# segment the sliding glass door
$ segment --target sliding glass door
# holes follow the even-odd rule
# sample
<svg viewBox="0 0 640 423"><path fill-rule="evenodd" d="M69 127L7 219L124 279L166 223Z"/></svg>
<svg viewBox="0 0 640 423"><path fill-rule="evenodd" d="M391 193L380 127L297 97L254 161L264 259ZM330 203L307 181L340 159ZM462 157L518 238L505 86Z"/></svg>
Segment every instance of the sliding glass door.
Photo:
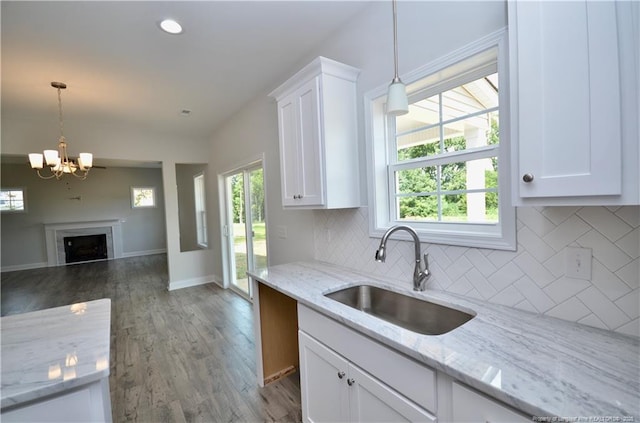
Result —
<svg viewBox="0 0 640 423"><path fill-rule="evenodd" d="M262 164L258 163L245 167L225 176L227 221L224 229L228 240L228 267L231 287L248 298L252 297L251 287L246 274L247 270L256 270L267 266L267 243L266 238L267 232L265 214L264 187L264 181Z"/></svg>

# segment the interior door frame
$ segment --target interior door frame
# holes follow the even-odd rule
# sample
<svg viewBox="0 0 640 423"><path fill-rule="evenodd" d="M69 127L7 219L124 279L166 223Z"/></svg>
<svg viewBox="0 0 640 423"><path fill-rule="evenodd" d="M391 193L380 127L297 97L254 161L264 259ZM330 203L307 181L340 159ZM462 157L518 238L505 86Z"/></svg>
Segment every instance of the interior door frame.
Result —
<svg viewBox="0 0 640 423"><path fill-rule="evenodd" d="M223 286L225 289L230 288L251 302L252 298L247 294L238 289L231 283L232 279L232 273L236 270L231 268L231 256L233 253L233 247L228 224L231 215L231 211L227 204L228 192L228 188L225 181L227 177L242 171L255 169L261 167L263 172L264 198L264 207L265 225L267 225L268 217L268 194L266 189L267 173L265 157L263 153L250 157L230 167L225 171L218 174L218 187L220 210L220 217L221 249L223 277ZM266 232L267 254L267 265L270 265L270 255L268 254L269 236L269 231L267 228ZM250 211L250 207L245 207L245 218ZM245 190L248 182L245 179ZM246 234L248 240L250 234ZM249 247L246 255L249 255ZM251 280L248 285L251 286Z"/></svg>

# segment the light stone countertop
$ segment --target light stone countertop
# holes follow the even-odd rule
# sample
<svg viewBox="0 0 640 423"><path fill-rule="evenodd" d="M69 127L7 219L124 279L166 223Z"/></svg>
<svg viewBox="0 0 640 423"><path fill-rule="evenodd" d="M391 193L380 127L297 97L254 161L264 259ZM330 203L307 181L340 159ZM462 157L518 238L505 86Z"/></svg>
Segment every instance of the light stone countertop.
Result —
<svg viewBox="0 0 640 423"><path fill-rule="evenodd" d="M406 291L381 279L333 265L317 262L303 262L275 266L249 274L261 282L293 298L299 302L460 381L531 416L563 417L575 421L640 421L640 339L561 320L488 303L439 291L413 292L411 280L406 282ZM418 334L384 321L325 297L325 293L361 283L374 285L421 298L448 303L456 308L471 309L477 314L475 318L449 333L435 336Z"/></svg>
<svg viewBox="0 0 640 423"><path fill-rule="evenodd" d="M38 399L42 397L63 392L101 379L109 376L110 330L111 302L108 298L21 314L7 316L0 318L1 332L1 407L3 408Z"/></svg>

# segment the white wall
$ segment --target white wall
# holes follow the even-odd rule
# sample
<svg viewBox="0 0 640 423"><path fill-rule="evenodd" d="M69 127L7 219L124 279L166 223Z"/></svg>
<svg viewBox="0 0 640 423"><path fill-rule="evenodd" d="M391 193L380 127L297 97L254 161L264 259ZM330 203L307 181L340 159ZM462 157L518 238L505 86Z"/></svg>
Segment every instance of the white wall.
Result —
<svg viewBox="0 0 640 423"><path fill-rule="evenodd" d="M275 102L266 95L319 55L343 62L361 69L358 84L358 95L361 100L364 92L390 81L393 76L393 56L391 4L387 2L372 2L360 16L317 48L312 50L282 77L267 84L265 92L244 108L211 137L210 146L211 178L259 154L265 153L265 173L267 197L268 252L270 265L314 258L313 215L312 211L291 211L282 209L278 147L277 111ZM423 64L426 59L440 55L465 43L502 27L506 24L506 2L456 2L451 3L401 1L398 9L399 19L400 71L408 71ZM359 100L359 131L360 163L366 163L362 101ZM366 205L366 169L364 164L360 170L362 189L361 203ZM274 236L281 227L286 228L288 238L282 239ZM215 253L215 271L221 268L222 254ZM212 233L212 239L220 238L220 227L216 226ZM215 193L216 203L212 211L219 213L218 193ZM210 186L217 186L217 181L212 178ZM456 30L452 29L452 22L456 22ZM220 221L217 215L214 222Z"/></svg>
<svg viewBox="0 0 640 423"><path fill-rule="evenodd" d="M479 298L508 306L630 334L639 335L640 272L639 207L608 208L598 207L518 208L518 250L514 252L436 245L422 245L431 255L433 275L429 287ZM234 162L250 152L266 152L268 159L267 191L270 197L267 222L272 231L279 225L297 225L296 237L269 242L270 253L279 246L277 263L305 258L312 238L315 258L372 274L385 276L395 283L410 287L414 246L406 242L391 243L388 263L375 263L373 256L379 240L368 237L368 207L346 210L314 211L311 218L306 211L286 212L281 208L277 146L276 107L264 97L259 97L211 139L212 165L217 171L227 162ZM415 2L401 1L398 6L399 66L401 75L506 25L506 2ZM360 99L365 92L388 83L393 75L393 55L390 2L375 2L341 31L311 51L290 70L289 76L320 54L362 69L357 85ZM593 276L590 282L564 277L564 253L567 246L579 246L593 249ZM366 163L363 107L362 100L359 105L359 135L361 163ZM361 167L362 205L366 204L366 168ZM309 221L313 223L314 237L309 237ZM287 74L280 81L273 81L272 89L284 81Z"/></svg>
<svg viewBox="0 0 640 423"><path fill-rule="evenodd" d="M92 170L88 179L83 181L72 177L62 181L40 179L26 162L21 165L15 164L2 166L2 187L20 187L26 190L27 211L23 213L3 213L1 217L2 229L2 246L1 265L3 271L47 266L47 257L43 224L51 223L92 221L118 219L122 226L122 251L124 256L142 255L164 252L166 247L164 207L161 170L156 168L132 168L112 167ZM157 199L160 203L159 207L152 208L132 209L130 186L153 186L157 188Z"/></svg>
<svg viewBox="0 0 640 423"><path fill-rule="evenodd" d="M222 240L222 234L220 230L220 206L217 176L248 163L264 154L264 171L266 198L266 208L268 252L268 259L270 266L293 261L313 259L313 211L284 211L281 204L277 116L276 104L264 94L244 108L222 127L212 138L209 159L209 180L207 181L213 204L209 209L212 217L210 222L215 222L210 233L213 247L216 251L214 265L217 279L222 280L222 257L219 243L215 245L216 240ZM275 235L278 227L286 227L287 239L282 239Z"/></svg>
<svg viewBox="0 0 640 423"><path fill-rule="evenodd" d="M173 286L183 286L196 283L209 282L213 280L213 269L212 250L204 250L181 253L179 245L178 208L175 168L176 163L200 163L208 150L205 140L185 138L181 135L155 131L152 127L145 126L125 125L119 122L109 124L80 120L65 116L65 133L72 155L82 151L89 151L94 154L96 165L103 159L116 159L161 162L165 205L166 231L166 244L169 272L169 284ZM21 155L55 147L57 140L57 126L52 128L33 125L28 116L3 114L1 124L2 154L13 155Z"/></svg>

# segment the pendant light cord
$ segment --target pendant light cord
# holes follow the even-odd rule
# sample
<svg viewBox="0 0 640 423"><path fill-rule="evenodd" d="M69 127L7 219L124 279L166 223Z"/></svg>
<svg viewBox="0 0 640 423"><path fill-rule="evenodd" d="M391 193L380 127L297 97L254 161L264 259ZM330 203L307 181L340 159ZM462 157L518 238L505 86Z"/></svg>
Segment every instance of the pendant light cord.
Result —
<svg viewBox="0 0 640 423"><path fill-rule="evenodd" d="M59 124L60 128L61 138L64 139L63 128L63 115L62 108L61 93L61 89L59 86L57 89L58 93L58 97L59 115Z"/></svg>
<svg viewBox="0 0 640 423"><path fill-rule="evenodd" d="M399 82L400 80L398 74L398 52L397 29L397 0L392 0L393 14L393 20L394 42L394 72L395 70L393 82Z"/></svg>

